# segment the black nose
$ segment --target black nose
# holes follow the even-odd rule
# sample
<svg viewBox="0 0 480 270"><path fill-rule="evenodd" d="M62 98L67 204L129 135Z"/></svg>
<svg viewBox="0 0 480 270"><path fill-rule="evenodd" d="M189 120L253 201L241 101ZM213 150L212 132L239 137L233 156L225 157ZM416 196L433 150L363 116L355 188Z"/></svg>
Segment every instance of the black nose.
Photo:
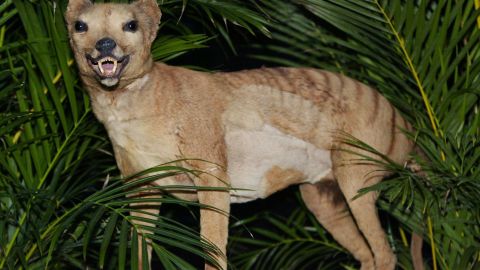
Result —
<svg viewBox="0 0 480 270"><path fill-rule="evenodd" d="M95 46L95 47L99 52L103 54L106 53L110 53L116 46L116 44L114 40L110 38L103 38L99 40L98 40Z"/></svg>

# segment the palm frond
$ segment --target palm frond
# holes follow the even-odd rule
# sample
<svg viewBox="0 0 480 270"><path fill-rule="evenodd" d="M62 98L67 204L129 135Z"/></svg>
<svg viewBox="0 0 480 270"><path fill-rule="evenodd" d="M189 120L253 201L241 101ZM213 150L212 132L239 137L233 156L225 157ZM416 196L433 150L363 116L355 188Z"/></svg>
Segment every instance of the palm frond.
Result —
<svg viewBox="0 0 480 270"><path fill-rule="evenodd" d="M242 220L233 224L234 234L230 236L229 250L232 255L231 260L233 269L339 269L340 264L345 268L354 265L354 261L343 248L327 235L325 231L304 207L291 214L288 220L284 217L272 215L267 213L257 215L246 222ZM259 227L258 223L263 224Z"/></svg>
<svg viewBox="0 0 480 270"><path fill-rule="evenodd" d="M178 22L185 21L190 21L201 26L207 35L219 35L231 51L236 52L235 46L231 37L232 33L239 27L253 35L257 33L268 35L269 33L267 26L269 22L258 11L258 7L254 1L223 0L219 1L199 0L171 0L169 1L162 1L161 7L163 11L168 17L164 22L164 28L171 29L173 28L175 32L179 32L183 34L191 34L190 28L178 26Z"/></svg>

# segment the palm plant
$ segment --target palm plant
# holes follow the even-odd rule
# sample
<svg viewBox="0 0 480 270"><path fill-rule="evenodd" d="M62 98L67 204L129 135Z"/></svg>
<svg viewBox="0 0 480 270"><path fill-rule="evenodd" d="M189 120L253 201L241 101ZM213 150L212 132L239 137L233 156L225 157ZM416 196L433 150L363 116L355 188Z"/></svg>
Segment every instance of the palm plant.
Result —
<svg viewBox="0 0 480 270"><path fill-rule="evenodd" d="M163 0L162 5L163 18L159 36L153 47L154 59L165 61L177 60L190 51L209 45L225 49L226 54L239 50L238 43L249 44L262 40L248 50L252 58L275 65L313 66L344 73L376 87L393 103L416 128L417 132L412 135L429 162L418 159L427 175L425 179L404 168L382 161L397 173L395 177L365 191L376 189L381 192L380 204L392 244L397 252L401 269L411 269L405 232L421 233L426 241L426 265L435 269L476 269L480 255L479 238L479 161L480 157L478 100L480 69L477 18L480 13L469 0L402 1L324 0L267 0L255 1ZM138 227L132 227L129 203L155 200L181 208L196 209L197 205L169 197L140 199L127 196L142 189L142 183L181 173L196 173L168 164L147 170L148 177L137 177L126 186L118 175L110 146L102 127L93 118L87 97L78 80L69 47L62 13L67 1L39 0L5 0L0 8L0 268L14 269L21 268L106 268L113 269L136 268L136 250L147 245L137 246ZM328 235L297 200L289 198L287 202L301 207L291 212L244 214L233 212L230 248L231 267L241 269L349 269L356 264ZM146 219L154 245L155 263L166 269L196 269L195 261L212 260L202 250L214 248L190 228L172 217L174 213L162 210L162 218ZM183 57L182 62L203 67L209 64ZM167 186L158 188L160 192L169 192ZM353 140L358 147L369 147ZM236 38L239 33L247 40ZM286 190L290 196L296 190ZM286 200L280 193L278 200Z"/></svg>

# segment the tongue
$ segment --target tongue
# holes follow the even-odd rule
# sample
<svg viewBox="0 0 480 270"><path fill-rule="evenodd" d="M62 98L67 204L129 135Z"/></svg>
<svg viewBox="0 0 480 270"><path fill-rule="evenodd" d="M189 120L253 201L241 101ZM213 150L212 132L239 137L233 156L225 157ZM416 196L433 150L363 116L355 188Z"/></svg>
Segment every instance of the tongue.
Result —
<svg viewBox="0 0 480 270"><path fill-rule="evenodd" d="M105 63L101 65L103 66L102 67L104 71L105 76L106 75L113 75L114 71L114 64L112 63Z"/></svg>

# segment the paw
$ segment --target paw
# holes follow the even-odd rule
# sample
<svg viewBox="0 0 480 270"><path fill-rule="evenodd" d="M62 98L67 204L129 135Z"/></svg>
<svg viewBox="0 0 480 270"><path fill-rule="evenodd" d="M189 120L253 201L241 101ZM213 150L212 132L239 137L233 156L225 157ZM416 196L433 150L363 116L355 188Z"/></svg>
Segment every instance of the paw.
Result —
<svg viewBox="0 0 480 270"><path fill-rule="evenodd" d="M361 266L360 270L375 270L375 263L374 258L372 254L368 248L364 249L361 249L354 253L356 254L355 258L360 262Z"/></svg>

